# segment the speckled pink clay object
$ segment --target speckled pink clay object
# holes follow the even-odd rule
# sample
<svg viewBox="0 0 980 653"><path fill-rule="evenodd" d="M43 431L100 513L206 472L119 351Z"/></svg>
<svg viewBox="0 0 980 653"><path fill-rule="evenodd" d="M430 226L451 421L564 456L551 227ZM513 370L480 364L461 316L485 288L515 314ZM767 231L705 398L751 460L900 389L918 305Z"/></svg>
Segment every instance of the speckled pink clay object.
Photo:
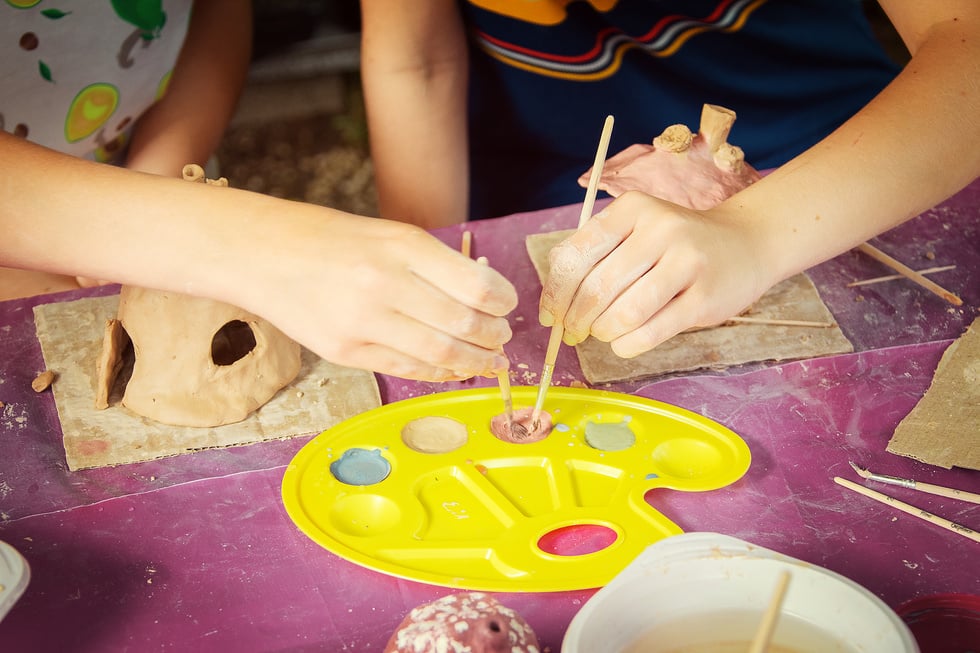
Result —
<svg viewBox="0 0 980 653"><path fill-rule="evenodd" d="M532 416L534 408L523 408L514 410L513 417L514 423L524 425L528 436L520 437L512 433L505 414L501 414L491 418L490 431L499 439L506 442L518 444L525 444L540 441L550 434L553 424L551 416L545 411L540 412L537 429L533 429Z"/></svg>
<svg viewBox="0 0 980 653"><path fill-rule="evenodd" d="M542 653L535 633L519 614L503 605L490 595L478 592L469 592L449 595L415 608L408 614L390 638L383 653L430 653L439 651L477 653Z"/></svg>

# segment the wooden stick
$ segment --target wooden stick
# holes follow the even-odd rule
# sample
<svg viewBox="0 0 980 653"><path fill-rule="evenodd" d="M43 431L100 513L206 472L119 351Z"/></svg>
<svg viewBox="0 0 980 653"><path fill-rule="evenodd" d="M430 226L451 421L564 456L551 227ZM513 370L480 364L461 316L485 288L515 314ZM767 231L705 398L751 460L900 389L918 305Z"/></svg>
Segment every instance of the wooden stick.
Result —
<svg viewBox="0 0 980 653"><path fill-rule="evenodd" d="M855 287L869 285L889 281L906 278L902 275L898 274L893 274L862 280L854 281L846 284L846 287ZM957 265L949 265L945 266L933 267L916 271L918 274L923 275L941 272L955 269Z"/></svg>
<svg viewBox="0 0 980 653"><path fill-rule="evenodd" d="M558 351L562 342L564 330L560 324L556 323L552 328L546 353L537 395L535 404L532 413L531 424L533 429L537 428L548 388L550 387Z"/></svg>
<svg viewBox="0 0 980 653"><path fill-rule="evenodd" d="M768 649L770 641L780 614L781 609L790 578L790 571L784 570L780 574L773 594L767 609L763 616L749 649L749 653L765 653Z"/></svg>
<svg viewBox="0 0 980 653"><path fill-rule="evenodd" d="M508 429L509 433L513 432L514 421L513 420L513 409L512 390L509 375L509 364L507 369L497 371L496 374L504 406ZM487 257L481 256L477 258L477 262L483 265L489 265ZM502 345L497 351L507 358ZM464 236L469 235L470 231L465 231ZM464 243L470 239L464 238Z"/></svg>
<svg viewBox="0 0 980 653"><path fill-rule="evenodd" d="M613 127L614 119L612 115L608 115L605 120L597 149L578 224L578 228L582 227L591 216L593 211L598 184L604 164ZM556 320L551 332L531 421L532 429L537 427L547 391L550 386L557 356L564 333L564 322Z"/></svg>
<svg viewBox="0 0 980 653"><path fill-rule="evenodd" d="M961 306L963 302L958 296L943 288L934 282L868 243L862 243L855 248L895 270L900 274L936 294L955 306Z"/></svg>
<svg viewBox="0 0 980 653"><path fill-rule="evenodd" d="M887 484L895 485L936 495L965 501L976 504L980 504L980 494L917 481L893 476L873 473L849 461L849 465L863 478Z"/></svg>
<svg viewBox="0 0 980 653"><path fill-rule="evenodd" d="M834 482L874 500L891 506L899 510L918 518L941 527L952 532L963 536L975 542L980 543L980 534L969 528L933 514L884 494L878 492L857 484L849 480L834 476Z"/></svg>
<svg viewBox="0 0 980 653"><path fill-rule="evenodd" d="M835 322L824 322L760 318L741 316L734 316L725 322L769 325L790 326L824 328L831 328L835 326Z"/></svg>
<svg viewBox="0 0 980 653"><path fill-rule="evenodd" d="M467 230L462 233L461 246L460 252L469 259L471 257L471 253L472 233Z"/></svg>

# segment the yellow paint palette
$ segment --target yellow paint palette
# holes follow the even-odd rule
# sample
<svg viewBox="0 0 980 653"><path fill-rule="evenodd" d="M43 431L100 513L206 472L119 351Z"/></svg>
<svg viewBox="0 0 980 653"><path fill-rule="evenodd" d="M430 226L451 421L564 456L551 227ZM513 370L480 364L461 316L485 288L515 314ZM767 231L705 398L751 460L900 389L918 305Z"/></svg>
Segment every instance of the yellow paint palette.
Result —
<svg viewBox="0 0 980 653"><path fill-rule="evenodd" d="M500 440L489 431L490 420L504 410L499 390L495 387L439 393L388 404L343 421L310 441L297 454L285 471L282 488L285 510L302 531L325 548L357 564L398 577L452 587L488 591L559 591L603 586L652 543L682 530L646 502L643 495L653 487L698 492L720 488L736 481L748 470L751 452L736 433L693 412L645 398L598 390L551 387L546 408L555 422L551 435L535 443L515 444ZM446 445L422 452L402 439L407 426L431 422L434 417L459 430L453 438L430 438ZM533 406L537 387L514 387L515 406ZM632 434L631 439L593 437L607 425L614 434Z"/></svg>

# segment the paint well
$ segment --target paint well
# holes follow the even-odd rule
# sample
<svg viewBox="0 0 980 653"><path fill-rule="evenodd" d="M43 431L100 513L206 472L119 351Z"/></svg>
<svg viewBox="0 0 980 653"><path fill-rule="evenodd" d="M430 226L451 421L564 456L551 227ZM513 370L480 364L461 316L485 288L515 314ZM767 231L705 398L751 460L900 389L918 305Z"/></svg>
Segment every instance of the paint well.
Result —
<svg viewBox="0 0 980 653"><path fill-rule="evenodd" d="M597 422L588 422L585 427L585 440L593 448L604 451L616 451L630 448L636 443L636 436L628 424L628 419L617 423Z"/></svg>
<svg viewBox="0 0 980 653"><path fill-rule="evenodd" d="M341 458L330 464L330 472L342 483L359 486L372 485L383 481L389 474L391 470L391 465L381 454L381 449L370 450L361 448L351 448L344 452Z"/></svg>

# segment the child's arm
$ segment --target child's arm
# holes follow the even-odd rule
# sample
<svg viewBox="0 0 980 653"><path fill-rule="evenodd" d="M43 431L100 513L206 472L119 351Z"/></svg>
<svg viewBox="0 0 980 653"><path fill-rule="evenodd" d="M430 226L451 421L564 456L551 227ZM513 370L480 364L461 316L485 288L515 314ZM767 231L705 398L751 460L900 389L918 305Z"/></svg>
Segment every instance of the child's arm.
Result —
<svg viewBox="0 0 980 653"><path fill-rule="evenodd" d="M864 108L824 140L775 171L708 211L693 211L637 193L623 194L553 251L552 274L541 295L541 322L549 326L555 319L564 321L568 343L576 343L590 334L611 343L615 353L628 358L648 350L684 329L720 323L745 308L775 283L834 256L917 215L961 189L980 174L980 5L974 0L948 0L925 3L914 0L880 0L913 56L901 74Z"/></svg>
<svg viewBox="0 0 980 653"><path fill-rule="evenodd" d="M362 4L362 36L361 69L368 119L372 156L382 216L431 228L464 222L468 215L468 164L466 99L468 66L466 41L455 0L363 0Z"/></svg>
<svg viewBox="0 0 980 653"><path fill-rule="evenodd" d="M516 291L500 274L462 255L415 226L379 219L368 219L313 205L287 201L245 191L141 173L73 158L0 132L0 264L66 274L78 274L216 299L240 306L262 316L328 361L405 377L433 380L461 378L505 367L508 362L494 351L510 338L511 332L505 316L517 303Z"/></svg>
<svg viewBox="0 0 980 653"><path fill-rule="evenodd" d="M141 117L134 129L126 163L127 167L141 171L179 177L182 167L189 162L204 165L217 147L231 117L245 80L250 59L252 26L251 3L247 0L205 0L195 2L187 35L165 96Z"/></svg>

